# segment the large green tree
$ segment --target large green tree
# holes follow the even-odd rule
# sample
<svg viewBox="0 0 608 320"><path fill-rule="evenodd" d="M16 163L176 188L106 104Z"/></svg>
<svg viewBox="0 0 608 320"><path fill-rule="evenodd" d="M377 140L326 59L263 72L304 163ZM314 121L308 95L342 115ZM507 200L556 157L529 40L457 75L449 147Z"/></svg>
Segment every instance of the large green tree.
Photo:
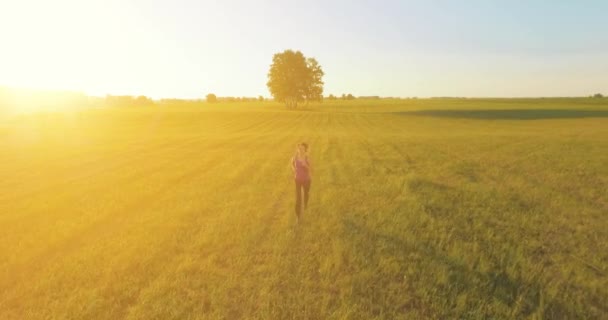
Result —
<svg viewBox="0 0 608 320"><path fill-rule="evenodd" d="M285 103L287 107L296 108L299 102L321 101L323 94L323 83L322 78L324 74L320 65L314 58L306 58L300 51L286 50L285 51L274 55L272 64L268 73L268 80L267 85L271 94L276 101Z"/></svg>

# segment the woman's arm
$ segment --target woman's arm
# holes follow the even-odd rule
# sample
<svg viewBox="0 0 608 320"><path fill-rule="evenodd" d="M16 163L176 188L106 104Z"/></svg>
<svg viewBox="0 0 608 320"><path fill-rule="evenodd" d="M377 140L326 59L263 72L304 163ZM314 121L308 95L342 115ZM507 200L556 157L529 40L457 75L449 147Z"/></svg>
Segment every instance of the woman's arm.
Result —
<svg viewBox="0 0 608 320"><path fill-rule="evenodd" d="M290 165L292 169L293 173L294 172L296 171L295 164L295 157L292 157L291 160Z"/></svg>

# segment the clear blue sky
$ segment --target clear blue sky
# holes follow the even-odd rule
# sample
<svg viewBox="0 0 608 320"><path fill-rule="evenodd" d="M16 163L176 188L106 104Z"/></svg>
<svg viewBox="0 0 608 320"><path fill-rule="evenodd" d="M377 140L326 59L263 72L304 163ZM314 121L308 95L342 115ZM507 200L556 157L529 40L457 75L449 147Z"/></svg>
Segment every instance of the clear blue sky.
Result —
<svg viewBox="0 0 608 320"><path fill-rule="evenodd" d="M608 1L506 1L475 0L459 1L208 1L182 0L162 1L94 0L20 0L0 3L0 37L2 44L0 59L0 85L83 90L92 94L142 94L154 97L200 97L210 92L223 96L267 96L266 75L273 53L288 49L301 50L305 55L316 57L325 70L325 93L394 96L562 96L588 95L597 92L608 93Z"/></svg>

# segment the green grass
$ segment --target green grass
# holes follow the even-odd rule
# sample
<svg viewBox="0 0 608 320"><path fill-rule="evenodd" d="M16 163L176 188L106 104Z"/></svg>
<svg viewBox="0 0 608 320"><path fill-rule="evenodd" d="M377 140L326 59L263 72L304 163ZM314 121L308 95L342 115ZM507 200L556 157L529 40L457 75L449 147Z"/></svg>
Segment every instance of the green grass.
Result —
<svg viewBox="0 0 608 320"><path fill-rule="evenodd" d="M325 103L294 112L272 103L100 109L77 112L23 115L0 120L0 319L283 319L380 319L459 318L602 319L608 315L608 101L599 99L437 99L429 100L379 100ZM315 170L311 190L311 203L302 226L295 226L293 183L288 161L299 141L309 142Z"/></svg>

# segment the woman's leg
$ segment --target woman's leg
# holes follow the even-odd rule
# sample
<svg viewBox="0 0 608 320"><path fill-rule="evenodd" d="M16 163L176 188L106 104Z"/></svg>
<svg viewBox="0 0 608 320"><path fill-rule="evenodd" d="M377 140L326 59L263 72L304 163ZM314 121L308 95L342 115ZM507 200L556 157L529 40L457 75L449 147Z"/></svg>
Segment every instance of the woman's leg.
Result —
<svg viewBox="0 0 608 320"><path fill-rule="evenodd" d="M296 180L295 181L296 201L295 207L295 211L296 215L298 218L300 217L301 209L302 196L301 193L302 183Z"/></svg>
<svg viewBox="0 0 608 320"><path fill-rule="evenodd" d="M311 184L311 180L310 180L303 182L304 200L304 209L308 208L307 207L309 197L309 193Z"/></svg>

